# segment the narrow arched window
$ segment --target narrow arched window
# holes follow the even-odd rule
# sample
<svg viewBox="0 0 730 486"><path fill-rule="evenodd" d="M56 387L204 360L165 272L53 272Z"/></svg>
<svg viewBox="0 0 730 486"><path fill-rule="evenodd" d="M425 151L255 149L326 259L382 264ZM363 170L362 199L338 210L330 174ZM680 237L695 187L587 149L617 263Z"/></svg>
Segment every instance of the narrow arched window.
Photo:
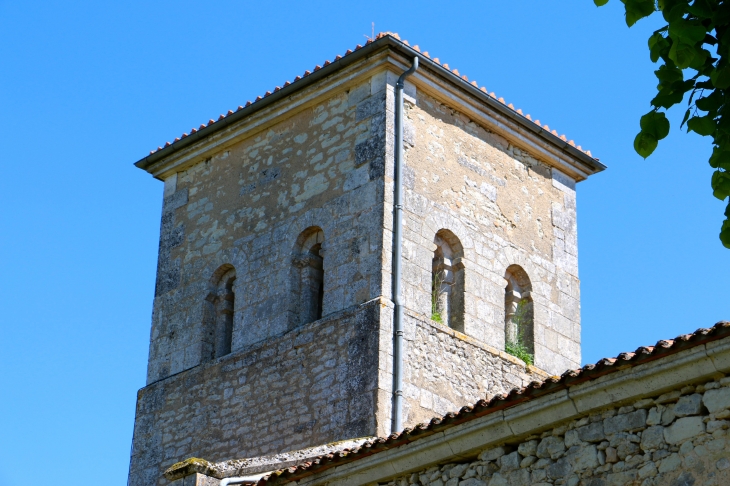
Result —
<svg viewBox="0 0 730 486"><path fill-rule="evenodd" d="M290 307L291 321L293 325L301 325L321 319L323 315L324 287L324 234L320 227L310 227L299 235L295 246L292 261L292 296Z"/></svg>
<svg viewBox="0 0 730 486"><path fill-rule="evenodd" d="M434 241L435 247L432 262L431 295L431 319L464 333L464 266L462 262L463 254L463 248L458 238L451 232L447 230L440 230L436 235Z"/></svg>
<svg viewBox="0 0 730 486"><path fill-rule="evenodd" d="M206 300L210 303L208 321L210 352L212 358L217 358L229 354L232 349L234 315L236 307L234 284L236 279L235 269L230 265L224 265L215 272L211 281L212 287Z"/></svg>
<svg viewBox="0 0 730 486"><path fill-rule="evenodd" d="M533 364L534 358L534 307L532 297L532 287L529 277L522 267L518 265L511 265L506 272L505 277L507 284L505 291L505 351L523 360L528 364Z"/></svg>

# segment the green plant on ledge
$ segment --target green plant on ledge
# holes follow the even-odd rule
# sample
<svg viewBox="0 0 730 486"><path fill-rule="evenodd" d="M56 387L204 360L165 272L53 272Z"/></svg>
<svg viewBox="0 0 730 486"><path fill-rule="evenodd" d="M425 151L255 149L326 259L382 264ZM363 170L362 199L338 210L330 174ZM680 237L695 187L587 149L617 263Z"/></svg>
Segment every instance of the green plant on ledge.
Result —
<svg viewBox="0 0 730 486"><path fill-rule="evenodd" d="M523 299L518 304L514 315L512 318L512 323L516 326L517 330L516 338L515 342L506 341L505 350L507 353L520 359L528 365L534 365L534 355L530 353L524 341L524 329L528 323L529 318L528 313L528 301Z"/></svg>
<svg viewBox="0 0 730 486"><path fill-rule="evenodd" d="M434 273L432 281L431 304L431 319L439 323L443 324L441 304L440 301L441 289L443 278L440 271L439 273Z"/></svg>

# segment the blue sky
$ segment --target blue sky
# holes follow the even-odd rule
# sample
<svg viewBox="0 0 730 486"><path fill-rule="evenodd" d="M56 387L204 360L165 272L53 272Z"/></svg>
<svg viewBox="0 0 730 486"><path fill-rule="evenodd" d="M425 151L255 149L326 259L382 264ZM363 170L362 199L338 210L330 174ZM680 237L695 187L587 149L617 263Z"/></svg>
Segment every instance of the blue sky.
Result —
<svg viewBox="0 0 730 486"><path fill-rule="evenodd" d="M717 238L724 206L710 194L709 140L676 130L682 110L671 115L674 130L647 162L634 153L631 145L656 86L645 42L655 25L647 19L627 30L618 0L598 10L590 0L498 2L274 2L216 1L40 2L0 0L0 229L0 390L0 454L3 459L0 486L15 486L52 470L55 484L64 486L103 477L105 484L122 485L126 483L136 392L144 384L161 203L162 184L131 165L153 148L365 41L371 30L396 32L585 147L609 167L606 171L578 185L579 238L584 363L730 319L730 300L727 295L730 255Z"/></svg>

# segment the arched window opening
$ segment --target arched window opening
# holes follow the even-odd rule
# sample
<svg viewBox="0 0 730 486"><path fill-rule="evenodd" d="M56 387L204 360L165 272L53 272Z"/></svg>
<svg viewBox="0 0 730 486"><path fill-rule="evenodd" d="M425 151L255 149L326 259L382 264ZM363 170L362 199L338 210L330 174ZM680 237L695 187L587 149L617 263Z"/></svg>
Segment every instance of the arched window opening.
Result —
<svg viewBox="0 0 730 486"><path fill-rule="evenodd" d="M463 250L461 243L455 235L447 230L440 230L434 238L435 248L432 261L431 296L431 318L435 321L442 323L460 332L464 332L464 266L462 262Z"/></svg>
<svg viewBox="0 0 730 486"><path fill-rule="evenodd" d="M293 325L301 325L321 319L323 315L324 285L324 232L318 227L311 227L303 232L297 240L293 257L292 280L291 320Z"/></svg>
<svg viewBox="0 0 730 486"><path fill-rule="evenodd" d="M211 346L211 358L217 358L231 353L232 346L234 315L236 304L234 286L236 278L235 269L229 265L225 265L215 272L212 280L213 287L206 300L211 304L211 312L209 330L209 339Z"/></svg>
<svg viewBox="0 0 730 486"><path fill-rule="evenodd" d="M508 353L521 359L528 364L533 364L534 360L534 307L531 293L532 289L529 277L522 267L516 265L512 265L507 269L505 277L507 284L505 291L505 349Z"/></svg>

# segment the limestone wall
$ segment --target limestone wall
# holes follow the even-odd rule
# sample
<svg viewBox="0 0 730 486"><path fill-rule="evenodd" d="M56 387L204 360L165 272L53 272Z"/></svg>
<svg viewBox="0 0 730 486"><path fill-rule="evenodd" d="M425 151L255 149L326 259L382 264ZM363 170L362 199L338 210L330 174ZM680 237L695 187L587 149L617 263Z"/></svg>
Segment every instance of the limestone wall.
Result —
<svg viewBox="0 0 730 486"><path fill-rule="evenodd" d="M351 86L337 94L233 145L166 180L148 370L148 384L210 360L214 344L204 323L215 272L227 264L236 270L232 349L237 352L273 336L278 336L296 326L291 317L292 261L298 236L310 226L323 229L324 281L323 316L381 296L381 266L383 214L383 159L386 132L385 111L385 73Z"/></svg>
<svg viewBox="0 0 730 486"><path fill-rule="evenodd" d="M730 376L695 386L691 385L663 394L652 399L642 399L630 406L606 409L552 429L538 436L527 437L524 441L485 450L473 461L431 467L384 484L391 486L545 486L549 485L614 486L637 485L645 486L718 485L730 484L730 438L728 432L730 413Z"/></svg>
<svg viewBox="0 0 730 486"><path fill-rule="evenodd" d="M515 264L522 267L531 280L535 317L534 346L536 366L554 374L580 365L580 312L577 258L576 205L574 181L424 92L411 89L410 102L406 103L406 198L404 224L404 295L407 308L430 317L431 309L432 259L434 255L434 236L442 228L451 231L463 245L464 287L464 333L500 350L505 348L505 275L508 267Z"/></svg>
<svg viewBox="0 0 730 486"><path fill-rule="evenodd" d="M205 364L147 386L139 391L130 470L130 486L146 486L168 483L161 473L172 464L189 457L204 457L212 462L284 452L343 439L375 435L377 406L378 347L380 302L376 300L294 330L279 338L265 341L245 352L235 352L216 361Z"/></svg>
<svg viewBox="0 0 730 486"><path fill-rule="evenodd" d="M548 376L534 367L526 367L522 361L436 322L410 313L405 321L405 349L407 358L404 363L404 422L407 427L426 422L437 416L442 416L449 412L455 412L465 405L508 392L514 388L521 388L533 381L541 381Z"/></svg>

